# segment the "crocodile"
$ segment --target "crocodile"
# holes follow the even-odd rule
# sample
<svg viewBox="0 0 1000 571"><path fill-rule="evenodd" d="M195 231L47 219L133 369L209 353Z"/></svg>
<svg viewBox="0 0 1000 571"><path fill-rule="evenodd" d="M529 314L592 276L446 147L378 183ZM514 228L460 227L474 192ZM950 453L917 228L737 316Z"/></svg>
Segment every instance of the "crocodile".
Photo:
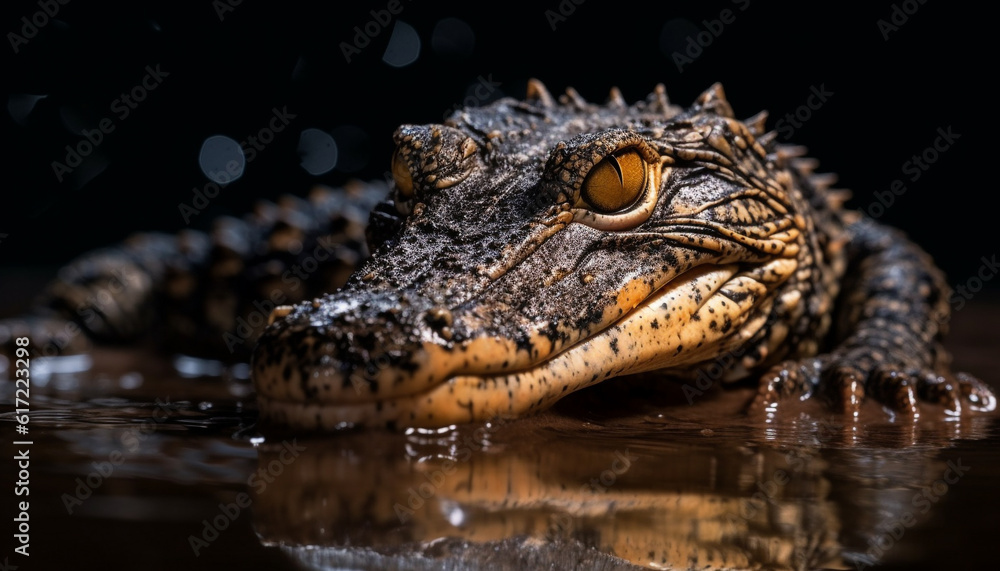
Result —
<svg viewBox="0 0 1000 571"><path fill-rule="evenodd" d="M941 343L949 315L947 283L929 256L901 233L844 207L848 193L834 189L801 148L778 145L763 113L738 121L720 83L710 87L687 108L670 103L662 83L645 99L629 105L615 87L604 105L589 102L571 88L557 100L540 81L531 80L524 100L504 98L485 106L458 110L441 124L399 126L395 133L391 192L372 212L368 232L371 257L336 291L310 301L276 308L254 349L251 370L263 420L301 430L330 430L356 426L433 427L525 415L547 408L570 393L611 379L637 374L688 379L707 372L722 384L757 378L761 388L751 407L773 412L782 400L816 396L844 414L856 414L868 399L896 414L919 417L921 401L941 405L950 413L994 410L996 401L990 386L967 374L950 372L950 358Z"/></svg>
<svg viewBox="0 0 1000 571"><path fill-rule="evenodd" d="M929 256L900 232L843 207L849 193L836 189L802 148L777 144L765 112L737 121L720 84L713 85L686 108L671 103L662 84L644 99L629 105L615 87L604 105L588 102L571 88L556 99L540 81L530 80L525 99L504 98L485 106L459 109L441 124L401 126L396 132L390 179L263 204L244 219L223 218L210 233L188 231L176 236L146 234L77 259L49 286L32 319L0 322L0 345L27 334L47 354L86 353L88 340L130 342L152 328L172 351L203 357L249 360L262 420L306 431L362 426L431 427L530 414L588 386L625 376L708 380L726 385L747 379L761 387L751 407L771 412L784 400L814 396L850 415L871 399L895 414L920 415L921 401L942 405L949 414L996 409L992 388L971 375L951 372L949 355L941 345L949 314L947 283Z"/></svg>

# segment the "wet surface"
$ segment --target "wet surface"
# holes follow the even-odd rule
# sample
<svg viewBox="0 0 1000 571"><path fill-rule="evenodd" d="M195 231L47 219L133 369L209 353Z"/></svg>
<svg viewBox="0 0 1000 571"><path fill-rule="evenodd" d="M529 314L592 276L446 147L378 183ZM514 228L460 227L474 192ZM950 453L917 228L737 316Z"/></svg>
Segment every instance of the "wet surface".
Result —
<svg viewBox="0 0 1000 571"><path fill-rule="evenodd" d="M283 434L258 427L251 386L242 367L228 368L222 376L184 377L170 361L145 350L101 349L87 373L49 375L33 369L30 402L30 559L10 557L20 568L185 569L252 568L283 569L580 568L584 569L683 568L854 569L977 568L992 560L1000 467L1000 426L996 413L950 417L928 406L919 421L890 418L874 406L852 423L810 402L786 406L772 419L740 414L753 389L709 389L699 396L669 382L653 391L640 382L623 382L574 395L548 413L528 419L405 434L370 431L321 436ZM979 302L956 315L950 342L958 369L974 373L996 387L999 304ZM0 381L0 453L9 459L25 447L13 446L13 382ZM3 489L14 490L14 466L5 462ZM16 512L9 492L3 519Z"/></svg>

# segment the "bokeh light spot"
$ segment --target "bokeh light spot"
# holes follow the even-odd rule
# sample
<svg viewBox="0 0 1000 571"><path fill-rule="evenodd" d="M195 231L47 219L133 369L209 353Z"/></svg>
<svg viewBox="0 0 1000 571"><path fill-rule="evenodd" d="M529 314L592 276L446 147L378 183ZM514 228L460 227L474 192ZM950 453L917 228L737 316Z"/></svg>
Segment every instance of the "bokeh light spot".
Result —
<svg viewBox="0 0 1000 571"><path fill-rule="evenodd" d="M687 38L696 36L701 30L691 20L684 18L676 18L665 22L661 30L659 41L659 45L661 53L668 58L672 58L675 53L679 54L685 58L691 57L685 51Z"/></svg>
<svg viewBox="0 0 1000 571"><path fill-rule="evenodd" d="M404 67L418 60L421 44L419 37L415 29L404 21L396 21L390 39L383 56L383 61L392 67Z"/></svg>
<svg viewBox="0 0 1000 571"><path fill-rule="evenodd" d="M319 175L330 171L336 166L338 157L338 150L336 142L329 133L315 128L307 128L301 132L298 147L298 153L301 159L301 167L312 175Z"/></svg>
<svg viewBox="0 0 1000 571"><path fill-rule="evenodd" d="M204 141L199 154L199 166L207 178L219 184L225 184L235 181L243 175L246 165L246 158L238 142L229 137L221 135L213 135Z"/></svg>

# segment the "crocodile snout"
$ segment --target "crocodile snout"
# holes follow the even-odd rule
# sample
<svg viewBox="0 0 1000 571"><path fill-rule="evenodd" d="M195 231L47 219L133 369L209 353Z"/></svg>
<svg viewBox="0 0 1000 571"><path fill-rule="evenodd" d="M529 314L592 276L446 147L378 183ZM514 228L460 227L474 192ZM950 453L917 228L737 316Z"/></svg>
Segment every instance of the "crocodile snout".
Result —
<svg viewBox="0 0 1000 571"><path fill-rule="evenodd" d="M327 403L357 403L418 392L428 386L430 374L419 374L426 359L425 345L435 343L434 324L438 324L447 310L435 309L427 302L405 294L381 293L360 297L334 294L311 303L275 309L275 320L260 338L253 357L253 365L260 394L279 399L311 400Z"/></svg>

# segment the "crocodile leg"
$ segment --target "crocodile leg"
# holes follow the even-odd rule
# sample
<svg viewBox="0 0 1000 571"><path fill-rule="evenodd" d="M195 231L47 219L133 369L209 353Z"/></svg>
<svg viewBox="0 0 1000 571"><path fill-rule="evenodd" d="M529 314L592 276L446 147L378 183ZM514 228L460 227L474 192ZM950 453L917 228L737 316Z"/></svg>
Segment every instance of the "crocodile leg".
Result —
<svg viewBox="0 0 1000 571"><path fill-rule="evenodd" d="M990 387L968 374L949 372L950 356L940 343L950 315L947 284L926 253L895 230L864 219L850 225L849 267L838 305L832 351L815 357L780 363L762 377L760 390L752 408L771 409L782 399L814 392L845 412L856 413L867 396L895 412L916 415L918 401L942 404L950 414L959 414L965 406L972 410L994 410L996 401Z"/></svg>

